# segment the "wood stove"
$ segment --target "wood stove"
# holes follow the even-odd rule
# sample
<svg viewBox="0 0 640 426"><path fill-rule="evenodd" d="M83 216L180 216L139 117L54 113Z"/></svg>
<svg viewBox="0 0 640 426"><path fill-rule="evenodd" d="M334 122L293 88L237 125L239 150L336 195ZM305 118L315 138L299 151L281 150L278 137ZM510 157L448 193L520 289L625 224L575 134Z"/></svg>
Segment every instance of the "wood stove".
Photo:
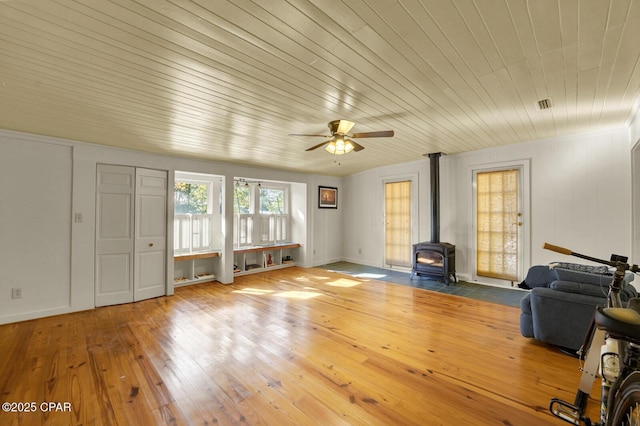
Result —
<svg viewBox="0 0 640 426"><path fill-rule="evenodd" d="M441 153L428 154L430 161L431 201L431 241L418 243L413 245L412 273L411 278L415 275L421 275L438 279L443 279L447 286L451 276L455 282L457 282L455 271L455 245L444 242L440 242L439 238L440 223L439 200L439 159Z"/></svg>
<svg viewBox="0 0 640 426"><path fill-rule="evenodd" d="M442 243L422 242L413 245L413 262L412 275L422 275L430 277L444 279L445 284L449 284L450 277L452 276L455 282L457 281L455 273L455 245L448 243Z"/></svg>

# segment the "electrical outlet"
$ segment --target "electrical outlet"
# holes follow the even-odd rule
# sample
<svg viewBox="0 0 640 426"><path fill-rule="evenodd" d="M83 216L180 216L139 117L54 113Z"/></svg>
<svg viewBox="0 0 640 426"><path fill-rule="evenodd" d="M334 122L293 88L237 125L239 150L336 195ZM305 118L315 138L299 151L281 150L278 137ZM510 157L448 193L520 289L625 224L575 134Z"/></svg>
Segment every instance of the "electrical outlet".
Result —
<svg viewBox="0 0 640 426"><path fill-rule="evenodd" d="M12 288L12 299L21 299L22 297L22 288Z"/></svg>

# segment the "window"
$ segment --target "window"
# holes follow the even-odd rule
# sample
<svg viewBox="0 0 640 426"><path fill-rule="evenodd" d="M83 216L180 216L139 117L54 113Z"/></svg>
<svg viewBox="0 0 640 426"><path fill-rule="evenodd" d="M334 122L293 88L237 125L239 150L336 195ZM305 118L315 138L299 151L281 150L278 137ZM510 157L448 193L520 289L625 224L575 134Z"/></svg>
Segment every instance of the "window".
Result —
<svg viewBox="0 0 640 426"><path fill-rule="evenodd" d="M175 213L182 214L189 214L208 213L208 205L209 185L205 184L182 182L175 182L174 203L175 209Z"/></svg>
<svg viewBox="0 0 640 426"><path fill-rule="evenodd" d="M259 199L260 213L263 214L281 214L285 213L285 190L281 188L268 188L260 187Z"/></svg>
<svg viewBox="0 0 640 426"><path fill-rule="evenodd" d="M234 214L247 214L251 213L250 193L251 193L249 184L244 184L240 185L237 181L234 187Z"/></svg>
<svg viewBox="0 0 640 426"><path fill-rule="evenodd" d="M209 251L215 247L214 229L219 227L216 217L220 216L220 206L214 207L214 200L220 203L220 181L212 176L208 176L180 172L176 172L176 178L174 186L174 252L180 254Z"/></svg>
<svg viewBox="0 0 640 426"><path fill-rule="evenodd" d="M288 201L289 184L253 182L242 179L237 179L234 186L234 246L248 246L256 244L273 244L287 241L289 233L290 223Z"/></svg>

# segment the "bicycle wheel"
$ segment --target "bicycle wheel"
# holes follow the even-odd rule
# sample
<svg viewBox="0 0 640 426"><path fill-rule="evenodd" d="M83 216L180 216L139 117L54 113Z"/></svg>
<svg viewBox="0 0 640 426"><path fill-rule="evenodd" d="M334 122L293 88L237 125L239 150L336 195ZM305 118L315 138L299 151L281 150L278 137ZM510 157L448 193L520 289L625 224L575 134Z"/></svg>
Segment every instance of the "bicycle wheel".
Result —
<svg viewBox="0 0 640 426"><path fill-rule="evenodd" d="M640 371L635 371L625 377L617 388L614 385L615 391L609 395L608 408L609 413L606 424L608 426L640 426Z"/></svg>

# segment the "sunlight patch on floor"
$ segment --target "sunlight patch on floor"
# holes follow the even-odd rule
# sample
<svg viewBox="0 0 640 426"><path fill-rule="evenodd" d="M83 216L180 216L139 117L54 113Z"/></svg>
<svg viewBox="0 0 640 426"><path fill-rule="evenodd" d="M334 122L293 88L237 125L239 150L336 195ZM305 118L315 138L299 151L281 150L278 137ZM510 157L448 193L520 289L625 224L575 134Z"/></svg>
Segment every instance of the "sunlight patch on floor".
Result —
<svg viewBox="0 0 640 426"><path fill-rule="evenodd" d="M347 288L356 286L362 284L362 281L358 281L346 278L340 278L340 279L333 281L328 282L326 283L330 286Z"/></svg>
<svg viewBox="0 0 640 426"><path fill-rule="evenodd" d="M300 299L309 299L317 297L322 295L322 293L307 291L288 291L286 292L281 292L274 295L275 296L280 297Z"/></svg>
<svg viewBox="0 0 640 426"><path fill-rule="evenodd" d="M361 278L381 279L386 277L388 275L384 274L366 273L361 273L359 274L355 274L354 277Z"/></svg>
<svg viewBox="0 0 640 426"><path fill-rule="evenodd" d="M310 277L300 277L296 278L296 281L310 281L308 282L320 280L325 281L331 279L330 277L324 276L320 276L314 275L309 278Z"/></svg>
<svg viewBox="0 0 640 426"><path fill-rule="evenodd" d="M260 296L265 295L288 298L305 299L310 299L322 295L322 293L317 292L315 288L310 287L306 287L302 290L296 291L291 291L277 292L274 290L255 288L248 287L240 290L232 290L233 293L243 294L256 295Z"/></svg>
<svg viewBox="0 0 640 426"><path fill-rule="evenodd" d="M258 295L262 295L274 293L274 290L263 289L251 288L245 288L241 290L235 290L231 292L236 293L247 294Z"/></svg>

